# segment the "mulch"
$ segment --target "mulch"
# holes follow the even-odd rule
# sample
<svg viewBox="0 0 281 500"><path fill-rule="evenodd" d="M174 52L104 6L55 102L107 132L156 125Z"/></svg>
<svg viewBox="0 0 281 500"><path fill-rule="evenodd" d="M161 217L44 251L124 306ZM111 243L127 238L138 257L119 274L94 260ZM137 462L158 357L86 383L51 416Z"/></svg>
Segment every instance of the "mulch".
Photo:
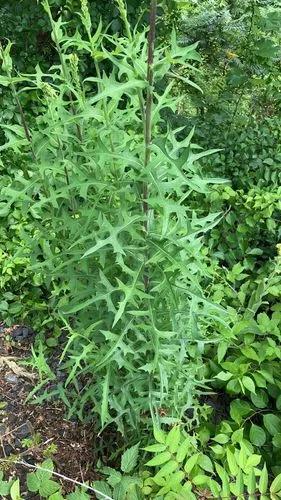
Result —
<svg viewBox="0 0 281 500"><path fill-rule="evenodd" d="M57 402L49 402L36 405L26 403L26 399L37 381L20 362L28 357L33 334L32 330L27 331L18 325L11 328L6 328L0 324L0 463L7 466L6 477L20 477L23 494L27 468L9 462L14 455L21 461L27 462L33 465L42 462L50 451L57 472L80 482L92 481L97 478L94 468L95 457L93 448L94 436L93 425L70 421L65 418L65 409L63 405ZM74 489L71 482L63 482L63 492L68 493ZM29 493L24 498L33 499L40 497ZM26 439L30 440L28 445Z"/></svg>

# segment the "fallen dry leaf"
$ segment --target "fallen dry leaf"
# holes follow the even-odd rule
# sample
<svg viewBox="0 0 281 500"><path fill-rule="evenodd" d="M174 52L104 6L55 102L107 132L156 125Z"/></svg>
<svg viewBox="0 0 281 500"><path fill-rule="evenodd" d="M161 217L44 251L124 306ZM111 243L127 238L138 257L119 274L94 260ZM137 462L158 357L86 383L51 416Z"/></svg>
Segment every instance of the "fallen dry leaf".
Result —
<svg viewBox="0 0 281 500"><path fill-rule="evenodd" d="M27 378L28 379L32 381L36 378L36 375L25 370L20 366L16 363L17 358L13 357L10 357L0 356L0 369L6 365L13 373L19 377Z"/></svg>

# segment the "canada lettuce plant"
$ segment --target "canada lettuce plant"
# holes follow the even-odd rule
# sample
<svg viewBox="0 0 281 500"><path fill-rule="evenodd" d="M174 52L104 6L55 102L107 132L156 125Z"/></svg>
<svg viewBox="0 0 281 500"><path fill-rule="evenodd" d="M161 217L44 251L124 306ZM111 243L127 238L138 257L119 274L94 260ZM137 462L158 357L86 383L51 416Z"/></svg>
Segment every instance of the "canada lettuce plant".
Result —
<svg viewBox="0 0 281 500"><path fill-rule="evenodd" d="M36 275L37 285L43 287L49 308L59 317L65 328L60 341L64 343L59 363L66 374L64 385L58 384L51 394L62 397L72 415L99 415L101 428L114 421L122 432L124 423L135 428L151 419L172 422L184 417L186 410L193 406L193 396L199 393L204 383L201 371L201 357L206 342L210 342L210 326L223 319L223 309L206 301L200 285L201 277L209 274L202 253L202 235L218 222L219 214L211 214L201 218L188 204L189 197L207 193L209 184L219 180L202 178L196 166L199 159L214 151L203 152L192 141L193 129L180 141L177 134L183 130L173 130L162 120L162 111L168 108L175 113L178 101L170 92L183 67L186 74L200 59L195 45L180 47L173 32L169 46L155 46L156 2L152 1L149 32L132 30L127 19L125 5L121 0L117 1L127 36L109 36L100 25L94 34L86 0L82 0L80 16L85 31L68 37L62 20L54 20L47 0L42 3L52 25L52 38L58 54L58 63L45 73L37 66L35 75L14 75L9 45L2 50L3 70L0 83L10 88L19 107L20 124L2 124L7 141L0 148L18 150L27 161L25 170L18 170L10 184L1 191L3 215L17 205L31 218L34 229L32 236L24 231L22 236L31 251L31 268ZM21 92L37 92L37 116L26 118L20 106ZM95 74L84 76L79 63L79 55L94 60ZM48 377L40 382L40 389L49 381ZM48 395L47 387L41 399Z"/></svg>

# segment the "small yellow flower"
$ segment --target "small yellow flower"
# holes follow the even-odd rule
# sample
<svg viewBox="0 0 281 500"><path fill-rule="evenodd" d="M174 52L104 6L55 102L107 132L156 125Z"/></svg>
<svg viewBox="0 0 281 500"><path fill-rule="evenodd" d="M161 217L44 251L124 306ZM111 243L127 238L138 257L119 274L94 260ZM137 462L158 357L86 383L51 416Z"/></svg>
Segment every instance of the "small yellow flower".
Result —
<svg viewBox="0 0 281 500"><path fill-rule="evenodd" d="M277 251L277 255L280 256L281 256L281 243L279 243L276 245Z"/></svg>

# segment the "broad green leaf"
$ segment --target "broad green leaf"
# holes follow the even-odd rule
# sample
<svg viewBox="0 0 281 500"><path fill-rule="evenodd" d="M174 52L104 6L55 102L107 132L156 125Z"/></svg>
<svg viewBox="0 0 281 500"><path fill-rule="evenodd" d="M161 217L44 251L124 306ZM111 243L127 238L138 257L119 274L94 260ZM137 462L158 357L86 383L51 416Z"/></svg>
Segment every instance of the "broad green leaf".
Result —
<svg viewBox="0 0 281 500"><path fill-rule="evenodd" d="M275 383L274 378L271 373L267 370L259 370L259 372L258 373L268 382L272 384L274 384Z"/></svg>
<svg viewBox="0 0 281 500"><path fill-rule="evenodd" d="M153 481L151 485L152 487L154 482L156 484L159 486L165 486L167 481L166 482L166 478L159 476L157 476L157 475L153 477Z"/></svg>
<svg viewBox="0 0 281 500"><path fill-rule="evenodd" d="M213 465L211 460L207 455L201 454L200 455L197 462L197 463L202 469L208 472L213 473Z"/></svg>
<svg viewBox="0 0 281 500"><path fill-rule="evenodd" d="M266 441L266 434L264 430L260 427L255 424L252 424L250 430L250 442L256 446L263 446Z"/></svg>
<svg viewBox="0 0 281 500"><path fill-rule="evenodd" d="M268 474L266 464L264 464L260 477L259 482L259 492L262 494L266 494L268 489Z"/></svg>
<svg viewBox="0 0 281 500"><path fill-rule="evenodd" d="M175 453L177 451L179 444L181 436L180 427L178 426L174 426L169 432L166 439L166 444L168 447L171 453Z"/></svg>
<svg viewBox="0 0 281 500"><path fill-rule="evenodd" d="M183 461L186 457L189 451L190 447L190 439L186 438L181 444L178 448L177 452L176 459L179 463L183 462Z"/></svg>
<svg viewBox="0 0 281 500"><path fill-rule="evenodd" d="M259 390L256 390L256 394L251 393L250 398L251 396L251 400L256 407L262 409L267 407L268 401L268 396L266 392L261 389L257 389Z"/></svg>
<svg viewBox="0 0 281 500"><path fill-rule="evenodd" d="M273 436L281 432L281 419L277 415L271 414L267 414L263 416L263 419L264 425L268 432Z"/></svg>
<svg viewBox="0 0 281 500"><path fill-rule="evenodd" d="M236 490L236 494L238 498L241 495L243 499L244 493L244 480L242 470L239 470L237 475L235 484Z"/></svg>
<svg viewBox="0 0 281 500"><path fill-rule="evenodd" d="M233 432L231 438L232 443L241 443L243 439L244 434L244 430L245 429L241 428Z"/></svg>
<svg viewBox="0 0 281 500"><path fill-rule="evenodd" d="M59 492L57 492L48 497L48 500L65 500L65 497ZM83 499L83 495L81 495L82 500ZM86 498L88 500L90 498L88 496L88 499Z"/></svg>
<svg viewBox="0 0 281 500"><path fill-rule="evenodd" d="M196 500L196 496L195 495L192 491L192 484L190 481L186 481L188 482L185 482L181 490L180 491L180 495L181 495L179 500L183 500L188 498L188 500Z"/></svg>
<svg viewBox="0 0 281 500"><path fill-rule="evenodd" d="M252 410L250 406L246 401L242 401L242 400L237 399L233 401L232 401L230 405L230 415L233 420L239 425L240 425L243 420L243 418L247 416Z"/></svg>
<svg viewBox="0 0 281 500"><path fill-rule="evenodd" d="M208 484L208 485L214 497L219 497L221 489L221 488L218 482L210 478L209 477Z"/></svg>
<svg viewBox="0 0 281 500"><path fill-rule="evenodd" d="M200 486L207 485L209 480L209 476L203 475L205 474L197 474L192 480L192 481L196 486Z"/></svg>
<svg viewBox="0 0 281 500"><path fill-rule="evenodd" d="M225 475L221 474L219 474L221 478L222 482L221 495L222 498L229 498L230 496L230 480L227 474L225 472Z"/></svg>
<svg viewBox="0 0 281 500"><path fill-rule="evenodd" d="M102 500L104 500L104 496L106 496L110 498L112 498L112 493L111 489L109 485L106 481L102 481L98 480L100 481L95 481L92 486L99 492L103 494L101 495L98 494L100 493L96 493L96 495L97 499ZM79 499L81 498L73 499L69 499L72 500L81 500ZM82 500L84 500L82 496L81 499Z"/></svg>
<svg viewBox="0 0 281 500"><path fill-rule="evenodd" d="M54 469L54 464L52 460L51 459L47 459L42 462L36 471L36 475L39 480L43 480L48 479L52 477L52 473Z"/></svg>
<svg viewBox="0 0 281 500"><path fill-rule="evenodd" d="M238 472L239 468L236 461L235 456L230 449L231 448L227 448L226 452L227 462L231 475L236 476Z"/></svg>
<svg viewBox="0 0 281 500"><path fill-rule="evenodd" d="M129 473L136 467L139 453L139 446L140 442L127 450L125 452L122 456L121 461L121 470L126 473Z"/></svg>
<svg viewBox="0 0 281 500"><path fill-rule="evenodd" d="M40 481L37 477L35 472L31 472L33 473L27 473L26 478L27 482L27 486L30 492L37 492L39 488L40 482Z"/></svg>
<svg viewBox="0 0 281 500"><path fill-rule="evenodd" d="M14 481L11 486L10 491L11 500L21 500L22 498L20 492L20 483L19 479L18 479Z"/></svg>
<svg viewBox="0 0 281 500"><path fill-rule="evenodd" d="M281 474L279 474L273 481L271 484L270 489L270 493L275 494L281 492Z"/></svg>
<svg viewBox="0 0 281 500"><path fill-rule="evenodd" d="M251 468L250 472L248 476L247 482L248 482L247 490L249 494L250 495L249 500L253 500L255 499L256 485L256 479L254 471L254 468Z"/></svg>
<svg viewBox="0 0 281 500"><path fill-rule="evenodd" d="M3 473L4 472L0 471L0 495L4 497L7 496L10 490L11 485L11 481L4 481L3 478Z"/></svg>
<svg viewBox="0 0 281 500"><path fill-rule="evenodd" d="M210 449L217 455L224 455L224 450L223 446L219 445L214 445L216 446L210 446Z"/></svg>
<svg viewBox="0 0 281 500"><path fill-rule="evenodd" d="M220 478L222 482L229 482L229 478L227 473L226 471L220 464L216 463L215 464L215 468L217 472L217 473Z"/></svg>
<svg viewBox="0 0 281 500"><path fill-rule="evenodd" d="M166 434L159 428L155 426L154 426L153 430L153 434L156 441L161 444L165 444L166 442Z"/></svg>
<svg viewBox="0 0 281 500"><path fill-rule="evenodd" d="M210 438L210 431L207 426L204 426L200 428L198 432L198 437L201 445L204 446L209 442Z"/></svg>
<svg viewBox="0 0 281 500"><path fill-rule="evenodd" d="M167 451L160 453L145 464L148 466L156 466L161 465L170 460L171 460L171 453Z"/></svg>
<svg viewBox="0 0 281 500"><path fill-rule="evenodd" d="M75 492L69 494L66 498L68 500L90 500L90 496L79 488L76 488ZM108 496L110 496L111 492L110 488L108 487L108 493L109 492ZM106 484L108 486L107 484L105 481L104 484ZM99 498L97 494L97 498Z"/></svg>
<svg viewBox="0 0 281 500"><path fill-rule="evenodd" d="M168 476L174 472L178 467L178 463L174 460L172 460L167 463L157 472L156 477L164 477Z"/></svg>
<svg viewBox="0 0 281 500"><path fill-rule="evenodd" d="M272 442L275 447L277 448L281 448L281 433L278 433L274 436L273 437Z"/></svg>
<svg viewBox="0 0 281 500"><path fill-rule="evenodd" d="M266 380L265 379L260 373L254 372L253 375L253 377L257 386L261 388L266 388L267 386Z"/></svg>
<svg viewBox="0 0 281 500"><path fill-rule="evenodd" d="M187 460L185 465L184 468L185 472L188 474L192 471L193 467L198 463L198 458L199 460L200 453L196 453Z"/></svg>
<svg viewBox="0 0 281 500"><path fill-rule="evenodd" d="M107 480L108 484L113 487L114 487L122 481L122 476L121 472L115 469L108 467L104 467L103 470L104 473L108 475Z"/></svg>
<svg viewBox="0 0 281 500"><path fill-rule="evenodd" d="M167 447L165 444L152 444L154 445L150 445L142 449L146 450L145 451L158 453L161 452L165 451Z"/></svg>
<svg viewBox="0 0 281 500"><path fill-rule="evenodd" d="M215 377L216 378L223 381L227 381L231 379L233 375L232 373L228 372L226 372L222 371L218 373Z"/></svg>
<svg viewBox="0 0 281 500"><path fill-rule="evenodd" d="M39 494L44 497L46 497L50 496L59 490L60 490L60 485L55 481L51 479L45 479L41 481L39 488Z"/></svg>
<svg viewBox="0 0 281 500"><path fill-rule="evenodd" d="M247 455L245 446L240 445L242 446L241 447L237 456L237 463L240 469L243 470L245 469L247 461Z"/></svg>
<svg viewBox="0 0 281 500"><path fill-rule="evenodd" d="M259 464L261 460L261 456L256 454L250 455L247 459L245 467L245 470L248 474L248 470L246 470L252 468L250 467L255 467Z"/></svg>
<svg viewBox="0 0 281 500"><path fill-rule="evenodd" d="M219 434L217 435L213 438L211 439L220 444L225 444L229 441L229 437L225 434Z"/></svg>
<svg viewBox="0 0 281 500"><path fill-rule="evenodd" d="M221 425L220 426L220 430L222 434L232 434L233 432L233 430L230 424L226 421L222 421Z"/></svg>
<svg viewBox="0 0 281 500"><path fill-rule="evenodd" d="M184 472L182 471L177 471L172 474L166 479L164 481L164 487L157 493L159 497L160 496L162 491L162 494L166 493L170 491L178 491L181 486L181 483L185 476Z"/></svg>
<svg viewBox="0 0 281 500"><path fill-rule="evenodd" d="M243 376L242 379L242 383L244 387L252 393L255 393L255 385L253 381L250 377L246 376Z"/></svg>
<svg viewBox="0 0 281 500"><path fill-rule="evenodd" d="M231 394L237 394L241 392L241 380L239 379L232 379L227 383L226 388L228 393L229 392Z"/></svg>
<svg viewBox="0 0 281 500"><path fill-rule="evenodd" d="M221 363L226 353L229 346L230 345L226 342L222 342L224 341L220 342L218 348L217 353L218 363Z"/></svg>
<svg viewBox="0 0 281 500"><path fill-rule="evenodd" d="M259 358L256 352L252 347L248 346L245 346L241 348L241 351L244 356L255 361L258 361L259 363Z"/></svg>

